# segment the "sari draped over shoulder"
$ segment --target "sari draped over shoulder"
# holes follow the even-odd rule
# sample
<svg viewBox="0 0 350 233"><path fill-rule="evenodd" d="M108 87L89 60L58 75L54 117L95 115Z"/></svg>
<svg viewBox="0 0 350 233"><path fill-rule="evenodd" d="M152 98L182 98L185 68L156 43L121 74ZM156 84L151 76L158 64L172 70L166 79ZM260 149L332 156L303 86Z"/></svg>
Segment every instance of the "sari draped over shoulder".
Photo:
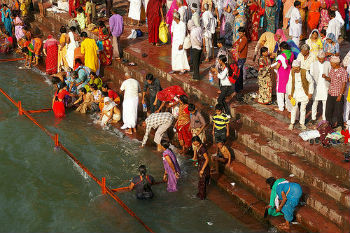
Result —
<svg viewBox="0 0 350 233"><path fill-rule="evenodd" d="M183 141L185 146L186 147L190 147L192 143L191 144L192 135L190 131L190 113L188 109L188 105L186 104L180 104L179 109L179 114L177 123L176 128L178 132L178 135L179 141Z"/></svg>

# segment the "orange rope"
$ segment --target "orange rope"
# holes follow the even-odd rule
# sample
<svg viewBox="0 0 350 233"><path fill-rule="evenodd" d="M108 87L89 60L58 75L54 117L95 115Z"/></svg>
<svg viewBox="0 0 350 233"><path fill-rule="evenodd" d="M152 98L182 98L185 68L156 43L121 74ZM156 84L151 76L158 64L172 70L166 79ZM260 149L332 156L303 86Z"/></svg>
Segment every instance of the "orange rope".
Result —
<svg viewBox="0 0 350 233"><path fill-rule="evenodd" d="M16 61L25 60L25 58L15 58L11 59L0 59L0 62Z"/></svg>
<svg viewBox="0 0 350 233"><path fill-rule="evenodd" d="M34 113L39 113L52 111L52 109L51 108L47 108L47 109L33 110L27 110L27 112L31 114Z"/></svg>
<svg viewBox="0 0 350 233"><path fill-rule="evenodd" d="M109 188L105 185L105 178L102 178L102 182L86 167L66 148L58 141L58 136L57 134L53 135L45 128L38 123L30 114L29 112L24 110L21 105L21 102L17 103L4 91L0 88L0 92L6 97L18 108L19 108L19 113L22 114L22 113L26 116L35 124L41 129L55 142L55 146L58 146L82 169L99 185L100 185L103 191L103 193L107 194L113 198L121 206L144 227L147 231L152 232L154 231L144 223L126 204Z"/></svg>

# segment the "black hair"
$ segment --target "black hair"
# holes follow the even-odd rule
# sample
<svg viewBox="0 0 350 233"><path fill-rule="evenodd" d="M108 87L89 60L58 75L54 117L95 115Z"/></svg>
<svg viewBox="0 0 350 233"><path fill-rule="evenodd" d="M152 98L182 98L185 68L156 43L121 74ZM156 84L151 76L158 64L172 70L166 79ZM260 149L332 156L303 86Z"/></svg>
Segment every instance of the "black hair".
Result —
<svg viewBox="0 0 350 233"><path fill-rule="evenodd" d="M222 44L223 46L225 43L225 38L219 38L217 42L218 43Z"/></svg>
<svg viewBox="0 0 350 233"><path fill-rule="evenodd" d="M68 85L64 82L60 82L59 89L62 89L66 87Z"/></svg>
<svg viewBox="0 0 350 233"><path fill-rule="evenodd" d="M87 92L88 91L84 88L80 88L79 91L82 91L85 95Z"/></svg>
<svg viewBox="0 0 350 233"><path fill-rule="evenodd" d="M322 29L320 32L321 34L326 35L327 33L325 29Z"/></svg>
<svg viewBox="0 0 350 233"><path fill-rule="evenodd" d="M330 11L329 14L330 17L333 18L337 15L336 14L334 11Z"/></svg>
<svg viewBox="0 0 350 233"><path fill-rule="evenodd" d="M95 78L97 78L97 76L95 72L91 71L89 75L90 76L91 75Z"/></svg>
<svg viewBox="0 0 350 233"><path fill-rule="evenodd" d="M75 61L75 63L83 64L82 60L80 58L76 58Z"/></svg>
<svg viewBox="0 0 350 233"><path fill-rule="evenodd" d="M284 41L282 43L281 41L280 48L286 50L290 50L290 47L288 43Z"/></svg>
<svg viewBox="0 0 350 233"><path fill-rule="evenodd" d="M145 176L147 172L147 169L145 165L140 165L138 169L139 173L143 176Z"/></svg>
<svg viewBox="0 0 350 233"><path fill-rule="evenodd" d="M266 47L262 47L260 50L260 55L262 56L263 53L268 51L268 48Z"/></svg>
<svg viewBox="0 0 350 233"><path fill-rule="evenodd" d="M227 60L227 57L224 55L220 55L219 58L219 60L226 64Z"/></svg>
<svg viewBox="0 0 350 233"><path fill-rule="evenodd" d="M10 36L10 34L7 30L5 33L5 35Z"/></svg>
<svg viewBox="0 0 350 233"><path fill-rule="evenodd" d="M99 21L98 24L99 27L106 27L104 22L103 21Z"/></svg>
<svg viewBox="0 0 350 233"><path fill-rule="evenodd" d="M82 7L80 7L76 10L80 13L83 13L84 11Z"/></svg>
<svg viewBox="0 0 350 233"><path fill-rule="evenodd" d="M266 185L267 183L270 187L271 190L276 180L276 178L272 177L270 177L266 179Z"/></svg>
<svg viewBox="0 0 350 233"><path fill-rule="evenodd" d="M215 110L218 110L223 111L223 105L222 104L218 104L215 106Z"/></svg>
<svg viewBox="0 0 350 233"><path fill-rule="evenodd" d="M200 138L198 137L200 136L196 136L192 137L192 142L200 142L198 143L202 144L202 142Z"/></svg>
<svg viewBox="0 0 350 233"><path fill-rule="evenodd" d="M71 26L69 29L70 31L75 32L77 31L75 30L77 30L75 26Z"/></svg>
<svg viewBox="0 0 350 233"><path fill-rule="evenodd" d="M23 47L22 49L22 53L28 54L29 52L28 48L27 47Z"/></svg>
<svg viewBox="0 0 350 233"><path fill-rule="evenodd" d="M81 32L81 35L79 35L83 38L87 38L88 36L86 32Z"/></svg>
<svg viewBox="0 0 350 233"><path fill-rule="evenodd" d="M62 34L67 32L67 30L65 26L61 26L60 30L60 34L61 32Z"/></svg>
<svg viewBox="0 0 350 233"><path fill-rule="evenodd" d="M300 6L301 4L301 2L299 1L295 1L294 3L294 7Z"/></svg>
<svg viewBox="0 0 350 233"><path fill-rule="evenodd" d="M91 88L94 90L98 90L97 85L95 84L91 84Z"/></svg>
<svg viewBox="0 0 350 233"><path fill-rule="evenodd" d="M54 85L59 83L60 81L60 79L58 77L54 76L52 78L52 84L54 84Z"/></svg>
<svg viewBox="0 0 350 233"><path fill-rule="evenodd" d="M160 145L166 149L169 149L170 145L170 142L168 140L162 139L160 144L162 144Z"/></svg>
<svg viewBox="0 0 350 233"><path fill-rule="evenodd" d="M78 72L77 71L73 71L70 73L71 77L76 78L74 77L78 77Z"/></svg>
<svg viewBox="0 0 350 233"><path fill-rule="evenodd" d="M154 79L154 78L153 74L149 73L146 75L146 80L153 81Z"/></svg>
<svg viewBox="0 0 350 233"><path fill-rule="evenodd" d="M108 92L102 92L102 97L108 97Z"/></svg>
<svg viewBox="0 0 350 233"><path fill-rule="evenodd" d="M188 104L188 97L185 95L181 95L179 98L181 102L185 103L183 104Z"/></svg>
<svg viewBox="0 0 350 233"><path fill-rule="evenodd" d="M188 111L192 112L192 111L196 110L196 108L194 104L189 104L188 107Z"/></svg>
<svg viewBox="0 0 350 233"><path fill-rule="evenodd" d="M240 27L238 30L238 32L240 32L245 33L245 28L244 27Z"/></svg>
<svg viewBox="0 0 350 233"><path fill-rule="evenodd" d="M102 88L104 88L108 89L108 84L107 83L103 83L102 86Z"/></svg>
<svg viewBox="0 0 350 233"><path fill-rule="evenodd" d="M112 12L116 14L120 13L119 12L118 7L117 9L116 7L112 9Z"/></svg>

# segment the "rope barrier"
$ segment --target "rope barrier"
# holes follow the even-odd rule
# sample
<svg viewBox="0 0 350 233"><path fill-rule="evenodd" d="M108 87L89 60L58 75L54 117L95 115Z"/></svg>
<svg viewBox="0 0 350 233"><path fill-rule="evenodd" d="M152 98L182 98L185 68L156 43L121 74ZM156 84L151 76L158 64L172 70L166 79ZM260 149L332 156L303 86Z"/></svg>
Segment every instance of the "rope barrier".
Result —
<svg viewBox="0 0 350 233"><path fill-rule="evenodd" d="M15 58L11 59L0 59L0 62L16 61L25 60L25 58Z"/></svg>
<svg viewBox="0 0 350 233"><path fill-rule="evenodd" d="M116 188L111 190L113 192L128 191L129 191L129 186L125 186L125 187ZM153 185L152 183L152 186L155 185L166 183L165 181L161 181L157 182L156 181Z"/></svg>
<svg viewBox="0 0 350 233"><path fill-rule="evenodd" d="M18 109L20 115L24 115L47 134L54 142L56 148L61 148L80 168L84 170L84 172L100 186L103 194L107 194L115 200L129 215L133 217L149 232L153 232L153 230L144 223L112 190L106 186L106 181L105 177L101 177L101 181L86 167L82 163L65 147L59 142L59 138L58 134L52 135L46 128L42 126L30 115L30 111L25 111L22 107L21 101L17 102L12 99L4 90L0 88L0 92L15 105Z"/></svg>
<svg viewBox="0 0 350 233"><path fill-rule="evenodd" d="M47 109L33 110L27 110L27 112L31 114L34 113L40 113L52 111L52 109L50 108L45 108Z"/></svg>

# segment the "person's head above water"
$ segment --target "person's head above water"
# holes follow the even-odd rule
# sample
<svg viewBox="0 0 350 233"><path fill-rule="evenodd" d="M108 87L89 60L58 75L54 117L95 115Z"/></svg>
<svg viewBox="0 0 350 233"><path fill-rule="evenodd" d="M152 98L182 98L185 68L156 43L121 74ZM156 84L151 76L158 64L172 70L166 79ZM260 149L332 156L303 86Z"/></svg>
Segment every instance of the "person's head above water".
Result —
<svg viewBox="0 0 350 233"><path fill-rule="evenodd" d="M140 165L138 169L138 170L141 176L142 174L142 176L145 175L146 175L147 171L147 169L145 165Z"/></svg>

